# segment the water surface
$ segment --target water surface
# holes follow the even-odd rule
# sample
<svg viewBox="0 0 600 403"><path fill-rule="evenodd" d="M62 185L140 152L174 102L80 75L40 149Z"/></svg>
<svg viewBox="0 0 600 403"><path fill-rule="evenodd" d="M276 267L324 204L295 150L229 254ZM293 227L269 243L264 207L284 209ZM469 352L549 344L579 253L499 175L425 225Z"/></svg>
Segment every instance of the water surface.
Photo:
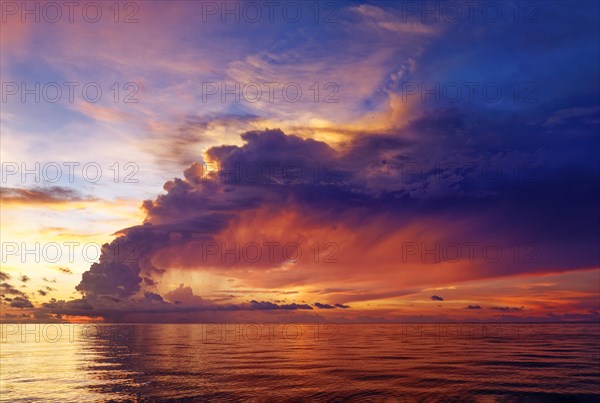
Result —
<svg viewBox="0 0 600 403"><path fill-rule="evenodd" d="M600 401L600 349L599 324L463 324L447 325L425 324L363 324L359 325L309 324L152 324L122 325L25 325L2 324L0 396L2 401L32 400L47 401L159 400L180 398L227 400L283 400L296 399L335 400L340 399L405 401Z"/></svg>

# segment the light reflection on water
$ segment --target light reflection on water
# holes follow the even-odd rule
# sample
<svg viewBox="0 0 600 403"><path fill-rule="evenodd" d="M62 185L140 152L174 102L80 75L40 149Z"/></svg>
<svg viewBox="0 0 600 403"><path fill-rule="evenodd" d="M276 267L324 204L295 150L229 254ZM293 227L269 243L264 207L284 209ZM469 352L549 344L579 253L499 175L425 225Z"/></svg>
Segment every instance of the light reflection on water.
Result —
<svg viewBox="0 0 600 403"><path fill-rule="evenodd" d="M21 399L51 401L154 400L186 398L227 400L260 399L282 400L305 398L319 400L339 399L394 400L401 398L411 400L510 401L545 401L571 399L578 401L600 401L600 329L598 324L464 324L460 325L374 324L353 325L217 324L58 325L22 325L2 324L0 397L4 402Z"/></svg>

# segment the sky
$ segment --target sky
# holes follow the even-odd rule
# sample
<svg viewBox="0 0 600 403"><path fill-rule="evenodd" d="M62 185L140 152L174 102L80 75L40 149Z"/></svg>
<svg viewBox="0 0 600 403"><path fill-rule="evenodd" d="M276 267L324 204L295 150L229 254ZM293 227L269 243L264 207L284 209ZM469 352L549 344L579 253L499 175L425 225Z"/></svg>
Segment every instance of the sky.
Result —
<svg viewBox="0 0 600 403"><path fill-rule="evenodd" d="M2 191L1 196L1 321L216 322L281 321L289 322L598 321L600 299L600 166L600 3L594 1L468 2L406 1L284 2L182 1L82 2L2 2L0 33Z"/></svg>

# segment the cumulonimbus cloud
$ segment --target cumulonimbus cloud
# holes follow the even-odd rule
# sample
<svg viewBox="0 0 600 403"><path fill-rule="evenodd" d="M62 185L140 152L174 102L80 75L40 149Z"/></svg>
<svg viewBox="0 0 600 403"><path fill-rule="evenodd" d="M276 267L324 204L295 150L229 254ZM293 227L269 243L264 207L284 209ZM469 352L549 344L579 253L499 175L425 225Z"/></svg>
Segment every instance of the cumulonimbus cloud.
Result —
<svg viewBox="0 0 600 403"><path fill-rule="evenodd" d="M574 170L557 177L542 168L534 183L526 183L503 177L496 180L481 180L471 174L487 158L504 164L505 173L514 166L507 164L504 150L482 157L486 143L476 144L474 130L467 126L458 113L446 111L436 115L419 118L395 135L386 134L365 136L335 149L323 142L288 135L277 129L243 133L241 146L221 146L210 148L204 157L184 171L184 176L164 183L165 193L143 203L147 221L142 225L121 230L113 242L104 246L100 260L84 273L77 288L91 304L110 297L120 300L139 298L146 292L154 293L164 273L174 269L212 271L240 279L252 286L282 287L298 285L321 284L343 276L351 283L369 284L381 289L376 292L340 292L329 295L331 303L321 306L347 307L343 303L371 298L399 295L428 284L540 271L565 270L594 265L593 247L594 233L589 221L583 222L571 210L573 201L592 216L597 213L584 196L598 193L598 188L578 179L573 186L572 175L593 173ZM531 262L517 261L497 263L477 257L463 256L452 264L422 260L419 252L409 256L421 261L406 261L402 243L444 243L491 242L507 249L520 236L545 249ZM314 237L332 236L337 246L346 248L340 256L341 265L316 264L307 256L295 261L266 253L251 261L224 260L214 247L272 241L291 242L308 247ZM561 252L550 247L559 243L563 251L582 251L575 260L560 259ZM547 215L550 211L559 230L548 233ZM461 161L450 159L443 150L444 144L452 148ZM246 306L288 308L272 303L264 304L255 301ZM571 194L555 197L570 182ZM545 199L543 215L534 201ZM505 146L509 149L516 141L509 138ZM577 234L577 242L563 231ZM369 265L373 267L367 276L364 269ZM401 288L381 284L404 284ZM425 263L430 273L421 271ZM304 304L289 303L296 308ZM521 218L528 214L526 223Z"/></svg>

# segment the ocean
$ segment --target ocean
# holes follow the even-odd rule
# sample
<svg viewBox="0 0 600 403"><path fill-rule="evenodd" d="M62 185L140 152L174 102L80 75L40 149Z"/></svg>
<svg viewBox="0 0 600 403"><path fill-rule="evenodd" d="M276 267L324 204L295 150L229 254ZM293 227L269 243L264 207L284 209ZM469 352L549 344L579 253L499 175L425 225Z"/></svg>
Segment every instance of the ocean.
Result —
<svg viewBox="0 0 600 403"><path fill-rule="evenodd" d="M452 401L497 402L600 401L600 324L296 324L274 323L264 324L104 324L99 325L37 324L10 324L1 325L0 353L1 365L0 400L5 401L157 401L173 399L232 401L348 400L365 401Z"/></svg>

